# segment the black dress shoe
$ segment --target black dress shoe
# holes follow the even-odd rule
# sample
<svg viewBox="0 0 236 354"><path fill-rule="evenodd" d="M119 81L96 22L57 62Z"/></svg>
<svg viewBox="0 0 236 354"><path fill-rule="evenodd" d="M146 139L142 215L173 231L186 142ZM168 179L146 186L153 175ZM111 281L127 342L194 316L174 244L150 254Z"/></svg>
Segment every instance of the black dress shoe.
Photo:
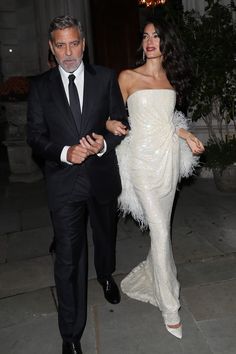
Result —
<svg viewBox="0 0 236 354"><path fill-rule="evenodd" d="M118 304L120 301L120 294L119 289L112 276L108 278L99 278L98 281L102 286L103 287L104 295L105 298L109 303L114 304Z"/></svg>
<svg viewBox="0 0 236 354"><path fill-rule="evenodd" d="M63 342L62 349L62 354L82 354L82 351L80 343L75 344L73 343Z"/></svg>

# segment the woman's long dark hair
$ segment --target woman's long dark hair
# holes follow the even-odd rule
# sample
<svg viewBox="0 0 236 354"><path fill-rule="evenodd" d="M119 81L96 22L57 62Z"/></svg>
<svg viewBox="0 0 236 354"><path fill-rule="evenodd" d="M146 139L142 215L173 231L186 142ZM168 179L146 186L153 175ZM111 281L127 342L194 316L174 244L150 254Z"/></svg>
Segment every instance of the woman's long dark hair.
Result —
<svg viewBox="0 0 236 354"><path fill-rule="evenodd" d="M162 65L166 72L167 77L169 81L176 91L177 95L177 107L186 107L188 97L190 94L192 75L192 70L191 59L187 52L184 44L180 36L175 29L173 24L170 23L161 18L159 19L151 18L146 21L144 27L149 24L153 24L158 35L160 39L160 50L163 56L163 60ZM140 57L143 55L142 44L138 51ZM145 59L142 59L142 61L139 60L139 65L145 63Z"/></svg>

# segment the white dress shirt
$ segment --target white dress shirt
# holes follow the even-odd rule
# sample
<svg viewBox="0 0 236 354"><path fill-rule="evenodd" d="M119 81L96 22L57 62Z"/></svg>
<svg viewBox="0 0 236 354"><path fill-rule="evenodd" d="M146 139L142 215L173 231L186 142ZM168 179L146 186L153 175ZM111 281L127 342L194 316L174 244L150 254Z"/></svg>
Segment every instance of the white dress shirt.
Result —
<svg viewBox="0 0 236 354"><path fill-rule="evenodd" d="M84 83L84 64L82 61L80 65L73 73L75 76L74 83L75 83L78 93L80 102L81 112L82 114L83 107L83 103ZM69 87L68 89L69 81L69 77L72 73L70 73L66 72L59 64L59 72L60 72L65 91L68 101L69 105L70 104L69 97ZM61 161L66 163L71 164L67 159L67 152L70 147L71 146L65 146L62 151L60 157ZM101 152L96 155L101 156L106 152L106 143L104 139L104 147Z"/></svg>
<svg viewBox="0 0 236 354"><path fill-rule="evenodd" d="M74 76L75 75L74 83L75 83L78 93L80 102L81 110L81 114L82 112L83 106L83 102L84 82L84 64L82 61L80 65L73 73ZM69 81L69 77L72 73L69 73L64 70L60 65L59 68L59 69L64 87L65 91L69 103L70 105L69 98L69 91L68 87Z"/></svg>

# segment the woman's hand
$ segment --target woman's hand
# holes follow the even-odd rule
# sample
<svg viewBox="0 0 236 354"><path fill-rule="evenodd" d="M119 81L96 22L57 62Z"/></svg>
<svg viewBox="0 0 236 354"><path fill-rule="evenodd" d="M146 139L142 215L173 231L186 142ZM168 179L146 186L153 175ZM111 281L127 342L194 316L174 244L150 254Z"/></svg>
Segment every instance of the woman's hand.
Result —
<svg viewBox="0 0 236 354"><path fill-rule="evenodd" d="M122 135L126 135L128 134L128 130L126 126L119 121L115 120L112 120L110 119L106 121L106 129L115 135L122 136Z"/></svg>
<svg viewBox="0 0 236 354"><path fill-rule="evenodd" d="M193 153L194 154L198 154L196 155L203 153L205 149L201 141L193 134L189 132L185 138L188 145Z"/></svg>

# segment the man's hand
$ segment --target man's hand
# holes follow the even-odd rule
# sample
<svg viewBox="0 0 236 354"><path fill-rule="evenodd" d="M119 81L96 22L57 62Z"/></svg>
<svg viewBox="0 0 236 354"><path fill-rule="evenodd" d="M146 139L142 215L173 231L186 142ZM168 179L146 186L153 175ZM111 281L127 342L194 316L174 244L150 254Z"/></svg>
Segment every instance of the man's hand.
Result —
<svg viewBox="0 0 236 354"><path fill-rule="evenodd" d="M99 153L104 147L104 139L102 135L99 135L95 133L92 133L92 136L88 135L87 136L82 138L80 141L81 146L85 148L88 151L89 155L93 155Z"/></svg>
<svg viewBox="0 0 236 354"><path fill-rule="evenodd" d="M89 155L89 151L84 147L80 144L78 144L76 145L70 146L67 152L67 161L68 161L74 164L81 164Z"/></svg>

